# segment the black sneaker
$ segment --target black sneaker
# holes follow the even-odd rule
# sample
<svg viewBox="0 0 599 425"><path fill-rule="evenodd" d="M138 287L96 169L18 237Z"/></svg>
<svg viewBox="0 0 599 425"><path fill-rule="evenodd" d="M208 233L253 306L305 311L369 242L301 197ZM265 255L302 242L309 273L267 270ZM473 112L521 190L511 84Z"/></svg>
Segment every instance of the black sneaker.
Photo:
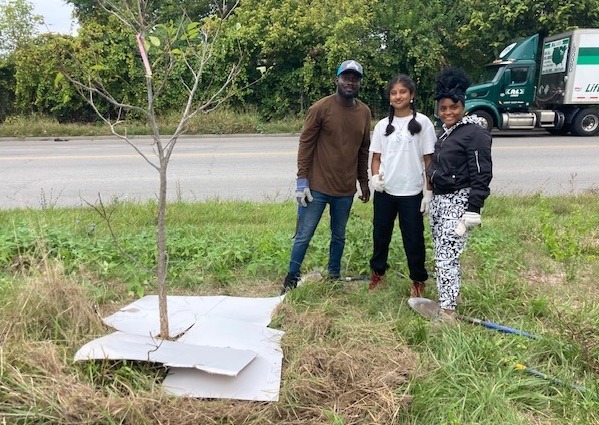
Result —
<svg viewBox="0 0 599 425"><path fill-rule="evenodd" d="M291 290L296 288L298 283L299 277L299 276L291 274L288 274L285 278L283 284L283 289L282 287L281 295L285 294Z"/></svg>

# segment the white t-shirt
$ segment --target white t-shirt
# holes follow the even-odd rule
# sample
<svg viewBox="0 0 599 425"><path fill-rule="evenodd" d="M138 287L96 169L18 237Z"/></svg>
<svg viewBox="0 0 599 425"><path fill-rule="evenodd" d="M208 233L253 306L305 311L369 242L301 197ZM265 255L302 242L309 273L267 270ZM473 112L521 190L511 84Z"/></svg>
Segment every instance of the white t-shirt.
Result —
<svg viewBox="0 0 599 425"><path fill-rule="evenodd" d="M392 124L396 129L389 136L385 136L386 128L389 122L387 118L380 120L375 126L369 150L374 153L381 153L381 163L379 173L383 173L383 178L385 185L385 192L394 196L413 196L422 191L424 182L424 163L423 156L433 153L436 140L434 127L430 119L421 113L417 113L416 120L422 125L422 130L412 136L407 127L413 115L405 117L394 117Z"/></svg>

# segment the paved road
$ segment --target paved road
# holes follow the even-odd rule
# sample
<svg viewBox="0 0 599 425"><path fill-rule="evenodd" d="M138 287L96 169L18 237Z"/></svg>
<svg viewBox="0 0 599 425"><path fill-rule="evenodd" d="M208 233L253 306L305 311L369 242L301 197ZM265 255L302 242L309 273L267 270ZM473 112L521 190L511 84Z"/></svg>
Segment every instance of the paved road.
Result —
<svg viewBox="0 0 599 425"><path fill-rule="evenodd" d="M25 140L0 139L0 208L4 209L25 207L78 206L96 202L99 193L104 200L145 200L155 196L158 183L158 172L146 163L130 146L114 138L77 138L59 141L38 138ZM281 202L291 198L294 189L296 168L297 136L253 136L194 137L186 136L178 142L169 166L169 200L181 199L192 201L211 199ZM556 137L542 133L494 134L493 156L495 177L491 187L494 193L532 193L557 194L576 193L588 190L599 191L599 138ZM141 137L134 139L141 150L152 155L152 147L150 138Z"/></svg>

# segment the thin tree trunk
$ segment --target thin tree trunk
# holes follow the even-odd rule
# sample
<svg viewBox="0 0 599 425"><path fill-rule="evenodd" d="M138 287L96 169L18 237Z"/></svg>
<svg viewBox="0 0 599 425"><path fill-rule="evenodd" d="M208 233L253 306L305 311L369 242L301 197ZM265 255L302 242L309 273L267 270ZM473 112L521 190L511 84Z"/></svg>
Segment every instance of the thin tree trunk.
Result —
<svg viewBox="0 0 599 425"><path fill-rule="evenodd" d="M166 226L165 221L167 202L167 187L166 164L163 163L159 170L160 178L160 182L157 230L157 273L159 300L160 328L161 337L164 339L169 339L169 330L166 287L167 267L166 234Z"/></svg>

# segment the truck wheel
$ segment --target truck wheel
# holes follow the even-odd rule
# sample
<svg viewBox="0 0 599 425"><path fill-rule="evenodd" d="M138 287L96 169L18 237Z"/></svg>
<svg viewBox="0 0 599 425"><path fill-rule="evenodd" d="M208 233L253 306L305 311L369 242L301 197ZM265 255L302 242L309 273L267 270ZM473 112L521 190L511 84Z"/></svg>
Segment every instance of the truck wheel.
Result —
<svg viewBox="0 0 599 425"><path fill-rule="evenodd" d="M599 110L595 109L583 109L576 114L573 120L572 125L572 133L579 136L593 136L599 133Z"/></svg>
<svg viewBox="0 0 599 425"><path fill-rule="evenodd" d="M477 115L481 120L483 122L483 126L490 132L493 129L494 125L493 119L491 115L485 111L481 110L477 110L471 113L474 115Z"/></svg>

